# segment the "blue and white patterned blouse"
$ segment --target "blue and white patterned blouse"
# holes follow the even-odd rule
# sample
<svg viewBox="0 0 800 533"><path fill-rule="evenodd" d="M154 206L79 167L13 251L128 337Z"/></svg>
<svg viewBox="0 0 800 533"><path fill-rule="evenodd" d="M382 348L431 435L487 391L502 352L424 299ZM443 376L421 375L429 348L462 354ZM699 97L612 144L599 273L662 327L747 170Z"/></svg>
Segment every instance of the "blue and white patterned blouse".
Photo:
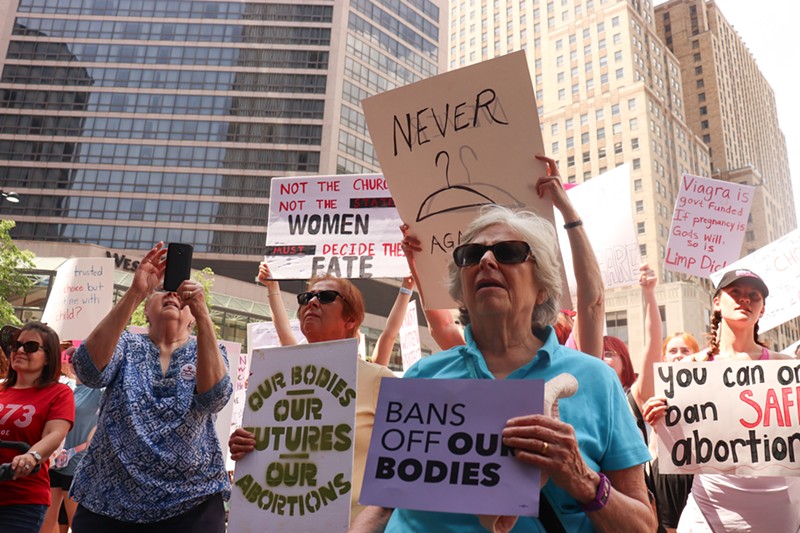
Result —
<svg viewBox="0 0 800 533"><path fill-rule="evenodd" d="M160 521L183 513L215 494L222 493L226 501L230 494L230 483L214 425L216 415L226 404L232 393L232 385L228 375L204 394L196 394L197 341L193 338L173 353L166 375L162 373L158 349L147 335L123 333L108 366L101 373L95 366L84 343L76 352L73 361L76 373L85 385L96 388L106 387L96 432L85 457L76 470L70 495L90 511L126 522L147 523ZM229 363L224 347L219 347L227 368Z"/></svg>

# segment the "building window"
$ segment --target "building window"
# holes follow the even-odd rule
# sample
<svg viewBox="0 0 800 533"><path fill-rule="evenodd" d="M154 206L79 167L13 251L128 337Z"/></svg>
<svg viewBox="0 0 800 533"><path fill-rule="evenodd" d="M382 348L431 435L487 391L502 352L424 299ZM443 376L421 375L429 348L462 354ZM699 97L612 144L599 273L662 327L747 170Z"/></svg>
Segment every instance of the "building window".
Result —
<svg viewBox="0 0 800 533"><path fill-rule="evenodd" d="M645 233L645 222L638 222L637 225L637 234L641 234L640 235Z"/></svg>
<svg viewBox="0 0 800 533"><path fill-rule="evenodd" d="M700 115L707 115L708 113L707 106L701 106L699 110Z"/></svg>
<svg viewBox="0 0 800 533"><path fill-rule="evenodd" d="M635 150L639 148L639 139L637 138L632 138L631 141L631 148Z"/></svg>
<svg viewBox="0 0 800 533"><path fill-rule="evenodd" d="M638 170L641 167L640 158L634 158L632 162L632 167L634 170Z"/></svg>
<svg viewBox="0 0 800 533"><path fill-rule="evenodd" d="M644 205L643 200L636 200L635 205L636 213L643 213L644 211Z"/></svg>
<svg viewBox="0 0 800 533"><path fill-rule="evenodd" d="M647 249L646 244L640 244L639 246L640 250L640 254L643 258L647 256Z"/></svg>
<svg viewBox="0 0 800 533"><path fill-rule="evenodd" d="M589 151L584 151L582 155L582 159L583 163L589 163L591 160Z"/></svg>
<svg viewBox="0 0 800 533"><path fill-rule="evenodd" d="M627 315L627 311L615 311L606 313L606 324L607 334L618 338L627 344L628 340Z"/></svg>
<svg viewBox="0 0 800 533"><path fill-rule="evenodd" d="M617 155L622 154L623 150L622 142L618 142L614 144L614 151L615 155Z"/></svg>
<svg viewBox="0 0 800 533"><path fill-rule="evenodd" d="M567 166L570 167L574 167L575 165L575 157L574 155L570 155L567 159Z"/></svg>
<svg viewBox="0 0 800 533"><path fill-rule="evenodd" d="M634 180L634 191L637 192L641 192L643 187L642 184L642 179L638 178Z"/></svg>

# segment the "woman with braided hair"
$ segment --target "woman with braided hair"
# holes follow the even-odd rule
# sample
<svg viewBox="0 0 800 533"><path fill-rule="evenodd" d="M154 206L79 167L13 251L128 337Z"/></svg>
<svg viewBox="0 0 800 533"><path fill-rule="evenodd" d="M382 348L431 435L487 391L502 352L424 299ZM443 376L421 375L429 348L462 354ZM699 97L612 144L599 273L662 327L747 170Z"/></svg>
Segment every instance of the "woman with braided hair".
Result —
<svg viewBox="0 0 800 533"><path fill-rule="evenodd" d="M695 476L692 491L677 528L677 532L714 532L775 531L800 532L800 478L760 476L716 475L703 474ZM758 322L764 312L765 299L769 293L767 285L757 274L745 269L735 269L724 274L718 285L714 296L709 349L683 360L704 361L717 361L785 359L792 357L768 350L758 339ZM663 418L667 407L665 397L653 397L644 404L644 419L653 426Z"/></svg>

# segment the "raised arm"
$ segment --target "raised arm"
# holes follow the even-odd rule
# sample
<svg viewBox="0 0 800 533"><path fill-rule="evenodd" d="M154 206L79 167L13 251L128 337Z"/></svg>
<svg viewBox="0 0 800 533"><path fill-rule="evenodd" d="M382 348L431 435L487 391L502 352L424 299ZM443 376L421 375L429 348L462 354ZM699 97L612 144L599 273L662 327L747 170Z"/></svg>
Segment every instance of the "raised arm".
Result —
<svg viewBox="0 0 800 533"><path fill-rule="evenodd" d="M548 170L548 176L539 178L536 184L537 195L543 198L549 198L554 206L561 214L566 226L573 260L573 268L577 286L577 297L576 308L577 314L575 338L579 349L585 353L601 358L603 353L604 305L604 283L597 260L579 216L564 189L555 161L545 156L536 155L537 159L546 163Z"/></svg>
<svg viewBox="0 0 800 533"><path fill-rule="evenodd" d="M268 294L268 301L273 322L275 326L281 345L286 346L296 345L297 341L291 330L290 321L285 305L282 298L280 287L278 282L272 279L271 272L267 263L263 261L259 266L258 281L267 288Z"/></svg>
<svg viewBox="0 0 800 533"><path fill-rule="evenodd" d="M86 339L85 346L96 368L101 371L109 364L121 336L131 317L141 302L145 300L149 294L153 292L163 279L166 264L164 260L167 250L161 241L144 256L137 268L130 287L106 316L99 323Z"/></svg>
<svg viewBox="0 0 800 533"><path fill-rule="evenodd" d="M418 239L408 233L409 227L404 224L400 228L404 236L401 246L408 262L411 274L420 294L420 300L428 325L431 335L439 347L443 350L466 344L460 327L456 324L452 314L448 309L429 310L426 306L414 259L414 253L422 251L421 243Z"/></svg>
<svg viewBox="0 0 800 533"><path fill-rule="evenodd" d="M388 367L392 351L398 334L403 323L415 284L412 276L407 276L403 280L394 304L387 318L385 327L378 339L372 357L373 362Z"/></svg>
<svg viewBox="0 0 800 533"><path fill-rule="evenodd" d="M644 312L645 340L642 361L637 378L631 388L631 394L641 410L645 402L654 395L654 370L653 365L661 361L662 324L655 295L655 287L658 281L655 273L646 263L640 267L640 277L639 282L642 289Z"/></svg>
<svg viewBox="0 0 800 533"><path fill-rule="evenodd" d="M198 394L202 394L210 390L227 376L228 372L216 338L214 325L205 300L205 290L199 282L192 280L184 280L176 291L184 307L188 306L195 321L197 332L197 351L196 390Z"/></svg>

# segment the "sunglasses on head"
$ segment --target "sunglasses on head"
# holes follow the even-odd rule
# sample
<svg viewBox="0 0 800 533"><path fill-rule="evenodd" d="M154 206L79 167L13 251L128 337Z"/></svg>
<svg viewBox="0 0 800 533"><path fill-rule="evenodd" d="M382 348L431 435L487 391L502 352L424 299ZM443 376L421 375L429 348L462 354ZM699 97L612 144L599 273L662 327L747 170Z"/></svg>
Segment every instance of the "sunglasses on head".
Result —
<svg viewBox="0 0 800 533"><path fill-rule="evenodd" d="M479 263L487 251L492 251L495 258L499 263L508 264L515 264L522 263L532 256L530 245L523 241L503 241L490 245L486 245L475 243L464 244L455 248L453 252L454 263L459 267L466 267L475 265Z"/></svg>
<svg viewBox="0 0 800 533"><path fill-rule="evenodd" d="M312 291L299 293L297 296L297 301L299 305L307 305L315 296L321 304L329 304L334 302L337 297L341 297L344 301L344 297L337 291L333 290L323 290L319 291Z"/></svg>
<svg viewBox="0 0 800 533"><path fill-rule="evenodd" d="M26 354L36 353L40 348L44 349L42 345L36 341L20 342L16 340L13 340L8 343L12 353L18 351L21 346Z"/></svg>

